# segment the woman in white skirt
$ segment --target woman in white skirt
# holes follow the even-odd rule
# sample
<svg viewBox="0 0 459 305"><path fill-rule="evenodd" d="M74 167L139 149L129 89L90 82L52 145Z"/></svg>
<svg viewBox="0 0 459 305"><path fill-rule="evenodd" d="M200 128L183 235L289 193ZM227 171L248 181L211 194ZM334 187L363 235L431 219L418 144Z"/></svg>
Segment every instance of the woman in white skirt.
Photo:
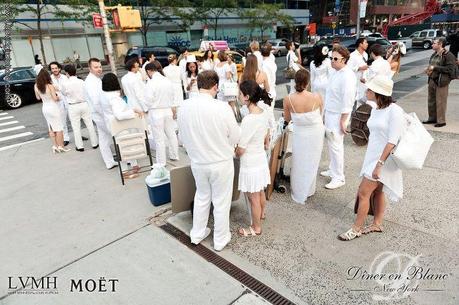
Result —
<svg viewBox="0 0 459 305"><path fill-rule="evenodd" d="M240 168L238 188L241 192L247 193L251 205L252 217L252 225L247 228L240 228L238 233L242 236L253 236L260 235L262 231L261 221L264 217L264 210L266 202L264 191L266 187L270 182L270 175L265 150L269 145L269 132L268 117L263 110L256 104L261 100L270 103L271 99L267 91L263 89L253 80L249 80L240 83L240 95L241 101L249 108L249 114L243 118L241 126L241 137L235 154L240 157Z"/></svg>
<svg viewBox="0 0 459 305"><path fill-rule="evenodd" d="M54 87L49 73L45 69L41 69L38 74L34 88L35 95L37 99L42 101L42 111L47 123L50 137L53 145L52 148L53 153L57 153L71 151L68 149L64 148L63 131L63 127L59 103L59 98Z"/></svg>
<svg viewBox="0 0 459 305"><path fill-rule="evenodd" d="M358 205L357 216L353 226L349 230L338 236L342 240L348 241L365 234L384 231L382 225L385 207L385 200L384 193L388 196L389 200L396 202L402 198L403 188L402 171L389 156L401 137L403 131L406 127L406 122L403 109L394 103L391 97L393 86L393 82L387 75L378 75L373 78L366 84L368 89L366 94L368 101L372 101L376 103L377 107L372 110L370 117L367 123L370 133L368 145L360 175L362 178L359 188L358 195ZM374 216L373 223L367 227L363 228L369 210L370 202L370 197L374 192Z"/></svg>
<svg viewBox="0 0 459 305"><path fill-rule="evenodd" d="M323 100L319 94L312 94L306 90L310 80L308 70L299 70L295 76L295 87L296 93L291 94L284 98L283 106L284 112L284 119L288 122L291 120L293 124L292 143L292 163L290 179L291 185L291 196L294 201L301 204L305 204L306 200L316 192L316 179L322 152L325 130L322 118L323 106Z"/></svg>

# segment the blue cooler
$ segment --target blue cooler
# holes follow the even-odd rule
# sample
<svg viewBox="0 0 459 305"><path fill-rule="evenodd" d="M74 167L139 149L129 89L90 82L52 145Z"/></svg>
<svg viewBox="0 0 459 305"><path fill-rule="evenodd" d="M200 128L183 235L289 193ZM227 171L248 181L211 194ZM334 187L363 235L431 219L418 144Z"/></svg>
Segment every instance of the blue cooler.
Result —
<svg viewBox="0 0 459 305"><path fill-rule="evenodd" d="M170 202L172 200L171 199L170 179L162 179L164 180L160 180L157 184L151 185L147 184L147 187L149 196L151 203L155 206L159 206Z"/></svg>

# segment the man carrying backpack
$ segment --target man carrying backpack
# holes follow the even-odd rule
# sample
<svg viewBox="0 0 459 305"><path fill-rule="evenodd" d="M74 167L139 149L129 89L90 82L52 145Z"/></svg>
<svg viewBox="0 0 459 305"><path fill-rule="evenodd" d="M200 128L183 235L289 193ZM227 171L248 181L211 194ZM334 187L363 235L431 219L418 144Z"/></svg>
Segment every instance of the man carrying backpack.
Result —
<svg viewBox="0 0 459 305"><path fill-rule="evenodd" d="M446 111L448 90L451 80L455 78L456 60L455 56L450 52L445 49L446 43L446 38L440 37L435 39L432 45L432 49L435 51L430 58L429 66L425 71L428 76L428 112L429 116L427 120L422 122L425 124L435 124L434 127L442 127L446 125Z"/></svg>

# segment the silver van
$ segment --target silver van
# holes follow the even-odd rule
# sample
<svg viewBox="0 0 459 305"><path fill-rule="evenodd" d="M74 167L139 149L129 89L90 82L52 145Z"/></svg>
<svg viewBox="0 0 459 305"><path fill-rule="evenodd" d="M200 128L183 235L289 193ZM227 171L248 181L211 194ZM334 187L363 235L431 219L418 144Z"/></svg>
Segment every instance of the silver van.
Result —
<svg viewBox="0 0 459 305"><path fill-rule="evenodd" d="M444 33L440 30L432 29L428 29L424 30L415 32L409 36L412 40L412 43L413 47L421 47L424 49L428 49L432 47L433 40L439 37L444 37Z"/></svg>

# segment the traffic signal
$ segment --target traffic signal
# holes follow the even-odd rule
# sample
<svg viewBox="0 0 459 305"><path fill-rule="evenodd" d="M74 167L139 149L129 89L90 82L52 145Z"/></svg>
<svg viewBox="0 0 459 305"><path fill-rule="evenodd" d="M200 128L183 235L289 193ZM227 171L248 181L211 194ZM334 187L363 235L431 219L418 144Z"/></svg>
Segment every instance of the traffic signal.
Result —
<svg viewBox="0 0 459 305"><path fill-rule="evenodd" d="M140 15L140 11L135 9L129 6L123 6L119 5L119 6L113 8L112 14L114 27L122 30L137 29L142 27Z"/></svg>

